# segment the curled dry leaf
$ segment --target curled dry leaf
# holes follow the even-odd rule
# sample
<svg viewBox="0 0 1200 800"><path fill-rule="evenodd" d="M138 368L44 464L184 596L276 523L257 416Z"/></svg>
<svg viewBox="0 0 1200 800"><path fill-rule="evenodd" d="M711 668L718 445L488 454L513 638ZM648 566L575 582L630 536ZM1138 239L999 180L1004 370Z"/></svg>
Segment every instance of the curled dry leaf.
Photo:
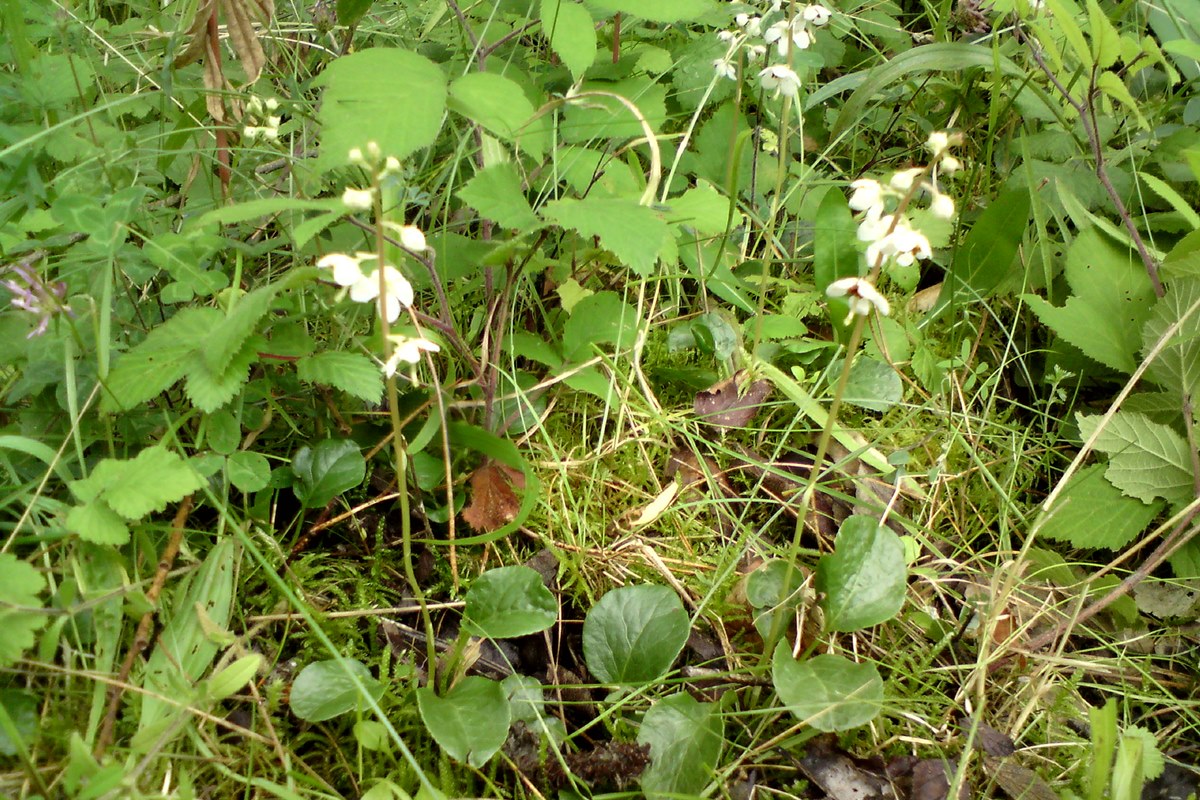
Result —
<svg viewBox="0 0 1200 800"><path fill-rule="evenodd" d="M771 392L772 386L768 380L757 380L750 383L742 393L739 388L745 381L746 372L740 371L729 378L714 385L696 394L694 400L694 413L703 421L717 428L739 428L744 426L762 406L763 402Z"/></svg>
<svg viewBox="0 0 1200 800"><path fill-rule="evenodd" d="M521 504L513 487L523 490L525 486L524 477L521 472L505 465L489 461L477 469L470 478L471 500L462 513L463 518L471 527L480 532L492 532L504 526L516 518Z"/></svg>
<svg viewBox="0 0 1200 800"><path fill-rule="evenodd" d="M230 42L242 66L249 86L257 80L266 64L266 58L256 25L267 26L273 17L275 0L201 0L194 17L184 35L192 37L187 46L177 57L172 66L177 69L188 65L204 57L204 83L209 92L206 98L206 107L213 119L219 122L227 122L226 108L221 93L232 88L224 74L219 53L214 51L214 43L209 32L210 21L223 21Z"/></svg>

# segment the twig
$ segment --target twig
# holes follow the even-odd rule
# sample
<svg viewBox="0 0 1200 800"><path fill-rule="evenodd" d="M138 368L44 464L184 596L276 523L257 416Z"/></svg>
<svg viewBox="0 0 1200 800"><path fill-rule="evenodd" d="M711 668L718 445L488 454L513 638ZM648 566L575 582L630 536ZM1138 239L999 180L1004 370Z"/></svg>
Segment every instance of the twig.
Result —
<svg viewBox="0 0 1200 800"><path fill-rule="evenodd" d="M151 610L145 613L139 622L135 637L116 679L108 688L108 706L103 720L94 751L95 759L101 759L111 741L124 687L137 657L148 645L155 612ZM146 593L146 599L153 606L157 601L179 551L186 522L193 504L193 495L188 495L181 503L172 522L169 538L157 566L157 571L153 581Z"/></svg>

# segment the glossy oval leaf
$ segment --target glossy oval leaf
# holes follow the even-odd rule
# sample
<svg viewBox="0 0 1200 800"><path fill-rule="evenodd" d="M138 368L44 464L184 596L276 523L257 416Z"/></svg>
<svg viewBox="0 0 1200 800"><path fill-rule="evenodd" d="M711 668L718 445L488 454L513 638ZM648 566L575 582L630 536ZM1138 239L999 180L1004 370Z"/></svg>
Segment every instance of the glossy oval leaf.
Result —
<svg viewBox="0 0 1200 800"><path fill-rule="evenodd" d="M869 663L859 664L837 655L820 655L799 663L792 656L786 643L781 642L776 648L773 659L773 681L781 702L800 720L821 731L831 732L848 730L868 723L880 712L883 702L883 682L875 666Z"/></svg>
<svg viewBox="0 0 1200 800"><path fill-rule="evenodd" d="M500 749L507 737L510 720L510 708L504 688L497 682L478 676L471 676L464 679L442 697L438 697L428 686L417 689L418 705L422 720L436 742L453 758L480 768Z"/></svg>
<svg viewBox="0 0 1200 800"><path fill-rule="evenodd" d="M306 666L293 682L289 702L292 712L299 718L309 722L321 722L355 709L363 696L358 684L376 701L383 696L384 686L372 676L366 665L356 659L332 659L312 663Z"/></svg>
<svg viewBox="0 0 1200 800"><path fill-rule="evenodd" d="M293 458L292 468L295 476L293 490L305 507L322 507L339 494L359 485L365 477L365 461L356 442L342 439L327 439L314 446L301 448Z"/></svg>
<svg viewBox="0 0 1200 800"><path fill-rule="evenodd" d="M817 565L816 586L823 593L827 628L836 631L855 631L886 621L899 612L904 600L906 588L906 566L902 542L896 534L870 516L854 515L843 522L835 542L835 552L821 558Z"/></svg>
<svg viewBox="0 0 1200 800"><path fill-rule="evenodd" d="M679 796L698 796L711 779L722 749L724 728L717 704L699 702L689 694L680 693L657 702L646 712L637 740L639 744L649 744L651 762L641 777L642 788L649 800Z"/></svg>
<svg viewBox="0 0 1200 800"><path fill-rule="evenodd" d="M657 679L667 672L686 642L689 629L688 617L678 596L669 587L648 585L619 588L608 592L588 614L583 626L583 650L587 668L603 682L613 684L643 683Z"/></svg>
<svg viewBox="0 0 1200 800"><path fill-rule="evenodd" d="M496 639L523 636L543 631L553 625L558 615L558 603L535 570L522 566L511 566L489 570L475 580L465 598L464 627L473 635Z"/></svg>

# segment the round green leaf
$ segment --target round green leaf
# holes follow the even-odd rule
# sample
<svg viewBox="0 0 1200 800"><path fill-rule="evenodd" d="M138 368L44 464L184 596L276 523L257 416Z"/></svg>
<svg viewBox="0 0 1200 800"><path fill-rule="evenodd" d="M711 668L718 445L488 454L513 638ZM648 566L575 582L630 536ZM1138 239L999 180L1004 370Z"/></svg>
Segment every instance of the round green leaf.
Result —
<svg viewBox="0 0 1200 800"><path fill-rule="evenodd" d="M895 616L903 605L906 589L906 567L903 544L896 534L871 517L856 515L844 520L835 543L835 552L821 558L817 565L816 582L818 590L824 593L826 624L830 630L850 632L878 624Z"/></svg>
<svg viewBox="0 0 1200 800"><path fill-rule="evenodd" d="M510 709L504 688L497 682L478 676L471 676L463 679L443 697L438 697L428 686L417 689L418 705L422 720L436 742L453 758L481 768L500 748L506 739L510 722Z"/></svg>
<svg viewBox="0 0 1200 800"><path fill-rule="evenodd" d="M699 702L689 694L680 693L657 702L646 712L638 737L639 744L650 744L651 763L641 777L642 788L649 800L681 796L698 796L711 779L721 751L724 733L724 726L716 704Z"/></svg>
<svg viewBox="0 0 1200 800"><path fill-rule="evenodd" d="M222 409L207 416L207 434L209 447L215 452L224 455L228 455L236 450L240 442L241 434L241 428L236 418L228 411Z"/></svg>
<svg viewBox="0 0 1200 800"><path fill-rule="evenodd" d="M350 440L336 439L327 439L312 447L303 447L294 456L292 466L295 476L294 491L305 507L322 507L339 494L360 484L365 476L365 461L357 444Z"/></svg>
<svg viewBox="0 0 1200 800"><path fill-rule="evenodd" d="M335 659L311 663L302 670L293 683L290 695L290 706L293 713L301 719L311 722L321 722L355 709L362 696L358 686L351 675L356 676L367 692L376 701L383 695L384 687L361 662L353 659Z"/></svg>
<svg viewBox="0 0 1200 800"><path fill-rule="evenodd" d="M464 626L471 634L495 639L517 637L540 632L553 625L558 615L558 605L552 593L547 589L538 573L526 566L511 566L489 570L475 580L465 598Z"/></svg>
<svg viewBox="0 0 1200 800"><path fill-rule="evenodd" d="M20 736L20 742L14 742L4 728L0 727L0 755L11 757L30 746L37 735L39 718L39 705L38 698L24 691L13 689L0 690L0 703L15 726L15 732Z"/></svg>
<svg viewBox="0 0 1200 800"><path fill-rule="evenodd" d="M602 681L613 684L643 683L654 680L666 673L686 642L689 630L688 617L678 596L668 587L647 585L619 588L606 594L587 615L583 628L583 650L587 668Z"/></svg>
<svg viewBox="0 0 1200 800"><path fill-rule="evenodd" d="M775 649L773 661L773 682L781 701L798 719L821 731L831 732L848 730L868 723L881 711L883 700L883 683L873 663L858 664L836 655L820 655L803 662L794 660L786 643L782 642Z"/></svg>
<svg viewBox="0 0 1200 800"><path fill-rule="evenodd" d="M262 490L269 484L271 472L270 465L267 459L259 453L246 451L240 451L229 455L227 463L229 481L235 488L244 493L250 493Z"/></svg>
<svg viewBox="0 0 1200 800"><path fill-rule="evenodd" d="M886 411L901 401L903 394L902 382L899 375L893 367L888 364L866 356L861 356L852 363L844 394L844 401L871 410L881 412ZM841 370L840 361L831 374L835 382Z"/></svg>

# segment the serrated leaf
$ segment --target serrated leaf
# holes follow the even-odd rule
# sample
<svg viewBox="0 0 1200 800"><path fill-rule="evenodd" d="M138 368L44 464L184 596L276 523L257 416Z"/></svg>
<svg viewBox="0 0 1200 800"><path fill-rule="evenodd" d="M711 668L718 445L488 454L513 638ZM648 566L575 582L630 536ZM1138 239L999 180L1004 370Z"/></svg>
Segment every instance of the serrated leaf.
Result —
<svg viewBox="0 0 1200 800"><path fill-rule="evenodd" d="M586 237L596 237L604 247L641 277L647 277L652 273L668 230L665 221L651 209L631 200L620 198L589 197L582 200L566 198L549 202L541 209L544 218L563 227L572 229Z"/></svg>
<svg viewBox="0 0 1200 800"><path fill-rule="evenodd" d="M540 0L540 18L543 32L549 40L551 47L571 73L573 79L578 80L594 62L597 49L597 37L593 18L584 7L570 0Z"/></svg>
<svg viewBox="0 0 1200 800"><path fill-rule="evenodd" d="M882 679L873 663L858 664L836 655L819 655L802 662L794 660L785 642L780 642L773 655L773 682L782 703L800 720L821 731L832 732L848 730L869 723L882 709L884 696Z"/></svg>
<svg viewBox="0 0 1200 800"><path fill-rule="evenodd" d="M907 574L903 545L897 535L872 517L855 514L842 523L835 541L835 553L821 557L817 565L816 580L817 589L825 594L826 625L830 630L852 632L884 622L897 614L902 606L906 592Z"/></svg>
<svg viewBox="0 0 1200 800"><path fill-rule="evenodd" d="M220 322L221 312L211 308L186 308L151 331L144 341L118 359L110 372L105 385L108 390L101 399L101 409L108 412L132 408L153 398L173 385L185 375L196 351L207 337Z"/></svg>
<svg viewBox="0 0 1200 800"><path fill-rule="evenodd" d="M700 180L697 186L687 190L681 195L669 201L669 210L667 214L670 224L690 229L701 235L716 235L724 232L729 216L730 201L706 181Z"/></svg>
<svg viewBox="0 0 1200 800"><path fill-rule="evenodd" d="M1139 350L1143 325L1149 317L1156 297L1140 260L1129 250L1118 247L1095 229L1087 229L1077 236L1067 255L1066 277L1073 293L1064 306L1058 308L1035 296L1025 296L1026 301L1041 320L1065 340L1093 359L1113 369L1131 374L1136 367L1135 354Z"/></svg>
<svg viewBox="0 0 1200 800"><path fill-rule="evenodd" d="M46 586L46 579L31 565L19 559L10 553L0 553L0 630L4 631L0 638L0 667L8 667L34 645L36 632L44 626L49 617L36 611L42 607L43 603L39 596Z"/></svg>
<svg viewBox="0 0 1200 800"><path fill-rule="evenodd" d="M1126 495L1104 478L1105 464L1095 464L1077 472L1063 489L1045 518L1039 534L1058 541L1065 541L1079 548L1103 548L1115 550L1121 549L1134 540L1161 511L1164 504L1159 499L1148 504Z"/></svg>
<svg viewBox="0 0 1200 800"><path fill-rule="evenodd" d="M723 743L724 727L719 707L714 703L701 703L687 693L679 693L656 702L645 714L637 739L639 744L649 744L651 762L641 777L642 788L649 800L657 800L685 796L698 797L712 778L713 771L718 763Z"/></svg>
<svg viewBox="0 0 1200 800"><path fill-rule="evenodd" d="M470 676L463 679L442 697L438 697L429 687L417 688L418 706L422 720L436 742L453 758L481 768L504 744L509 728L511 711L505 691L499 683L477 676Z"/></svg>
<svg viewBox="0 0 1200 800"><path fill-rule="evenodd" d="M1169 426L1153 422L1139 414L1118 412L1101 432L1095 443L1096 449L1109 455L1110 461L1105 474L1108 480L1127 495L1149 503L1161 497L1173 504L1182 504L1192 499L1194 489L1190 450L1184 438ZM1081 435L1087 441L1096 430L1102 417L1079 414L1078 418Z"/></svg>
<svg viewBox="0 0 1200 800"><path fill-rule="evenodd" d="M262 340L257 336L253 336L242 344L242 348L228 363L222 372L216 373L209 369L200 350L195 353L188 363L185 393L195 407L208 413L216 411L234 398L249 379L249 368L257 359L257 351Z"/></svg>
<svg viewBox="0 0 1200 800"><path fill-rule="evenodd" d="M458 194L461 199L481 214L484 218L493 220L502 226L526 233L541 227L542 223L533 212L521 186L521 182L514 165L507 162L502 162L486 168L475 175Z"/></svg>
<svg viewBox="0 0 1200 800"><path fill-rule="evenodd" d="M428 58L407 50L377 47L337 58L314 80L314 85L325 87L320 106L321 146L317 166L322 171L350 164L349 154L352 148L365 148L369 142L376 142L383 154L403 159L434 142L441 127L446 98L446 81L442 70Z"/></svg>
<svg viewBox="0 0 1200 800"><path fill-rule="evenodd" d="M597 95L583 97L583 102L569 104L565 110L558 131L565 142L576 143L606 139L631 139L646 136L641 123L624 104L613 98ZM618 81L584 81L580 92L600 92L614 94L626 99L637 108L652 130L660 130L667 119L666 102L666 87L647 77L637 77Z"/></svg>
<svg viewBox="0 0 1200 800"><path fill-rule="evenodd" d="M544 125L534 118L536 110L521 88L515 81L498 74L483 72L471 72L459 78L451 85L449 107L477 123L502 140L513 142L536 158L542 158L549 144Z"/></svg>
<svg viewBox="0 0 1200 800"><path fill-rule="evenodd" d="M330 351L299 359L296 363L298 377L303 381L331 386L369 403L380 401L384 386L381 369L366 356L358 353Z"/></svg>
<svg viewBox="0 0 1200 800"><path fill-rule="evenodd" d="M178 501L203 486L203 479L178 455L160 445L143 449L131 460L105 459L99 463L87 479L72 484L72 490L85 499L99 486L99 492L95 496L99 497L116 513L128 520L138 520L150 513L163 510L169 504Z"/></svg>
<svg viewBox="0 0 1200 800"><path fill-rule="evenodd" d="M219 325L214 328L203 342L202 348L205 364L211 374L223 374L230 366L233 359L242 349L246 341L253 333L260 319L269 311L271 303L278 291L278 285L269 285L258 288L239 298L232 312L225 316Z"/></svg>
<svg viewBox="0 0 1200 800"><path fill-rule="evenodd" d="M1200 392L1200 312L1194 312L1179 328L1148 368L1150 377L1162 387L1175 390L1181 395L1197 397ZM1173 280L1166 288L1165 295L1157 301L1143 329L1143 352L1148 354L1170 327L1182 319L1191 306L1200 301L1200 280L1194 279Z"/></svg>
<svg viewBox="0 0 1200 800"><path fill-rule="evenodd" d="M82 539L96 544L111 545L122 545L128 542L131 534L124 520L101 500L95 500L80 506L73 507L68 513L64 521L67 530L78 535Z"/></svg>
<svg viewBox="0 0 1200 800"><path fill-rule="evenodd" d="M563 344L564 357L568 360L585 360L593 355L592 346L596 344L614 344L618 350L632 345L640 322L635 309L622 301L615 292L603 291L585 297L576 303L571 316L564 325Z"/></svg>

